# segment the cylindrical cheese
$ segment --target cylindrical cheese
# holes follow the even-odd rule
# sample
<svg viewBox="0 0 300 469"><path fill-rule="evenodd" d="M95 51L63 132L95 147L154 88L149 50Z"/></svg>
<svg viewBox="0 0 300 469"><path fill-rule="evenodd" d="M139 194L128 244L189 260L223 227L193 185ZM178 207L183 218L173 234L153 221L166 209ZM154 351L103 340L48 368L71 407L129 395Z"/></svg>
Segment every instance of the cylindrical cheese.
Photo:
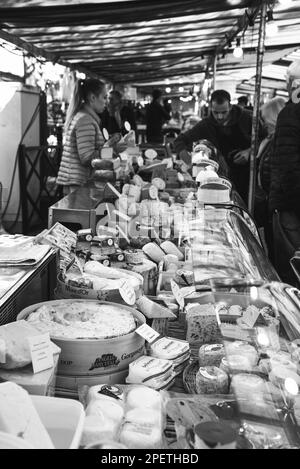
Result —
<svg viewBox="0 0 300 469"><path fill-rule="evenodd" d="M223 345L221 344L205 344L200 347L199 352L199 364L201 367L210 366L216 366L218 367L220 365L221 361L225 354L225 350Z"/></svg>
<svg viewBox="0 0 300 469"><path fill-rule="evenodd" d="M227 357L229 358L223 358L221 362L220 367L222 369L228 374L232 374L250 371L252 367L249 358L246 356L231 355Z"/></svg>
<svg viewBox="0 0 300 469"><path fill-rule="evenodd" d="M262 400L266 391L265 382L262 378L258 377L260 376L244 373L240 373L233 376L231 381L230 392L236 394L237 396L244 397L251 400Z"/></svg>
<svg viewBox="0 0 300 469"><path fill-rule="evenodd" d="M167 254L172 254L176 256L179 260L184 260L184 254L179 250L175 244L170 241L163 241L160 246L163 251Z"/></svg>
<svg viewBox="0 0 300 469"><path fill-rule="evenodd" d="M145 254L153 261L157 263L161 262L164 258L165 254L164 251L162 251L158 245L152 242L143 246L143 248L142 248Z"/></svg>
<svg viewBox="0 0 300 469"><path fill-rule="evenodd" d="M198 394L224 394L228 393L228 386L229 384L228 379L228 375L224 371L217 367L213 366L208 366L204 367L200 367L196 375L196 389Z"/></svg>

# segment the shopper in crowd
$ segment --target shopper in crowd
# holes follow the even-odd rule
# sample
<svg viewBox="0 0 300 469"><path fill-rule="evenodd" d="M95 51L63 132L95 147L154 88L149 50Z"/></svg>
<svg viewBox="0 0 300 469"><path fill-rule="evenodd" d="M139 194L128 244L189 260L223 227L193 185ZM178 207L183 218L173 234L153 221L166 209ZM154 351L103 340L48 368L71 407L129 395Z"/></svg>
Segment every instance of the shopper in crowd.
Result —
<svg viewBox="0 0 300 469"><path fill-rule="evenodd" d="M293 285L297 285L297 281L289 262L295 251L300 248L300 61L296 61L291 64L287 72L287 88L289 95L289 100L278 116L274 139L274 150L271 155L271 182L270 189L269 206L273 219L274 250L275 266L282 280Z"/></svg>
<svg viewBox="0 0 300 469"><path fill-rule="evenodd" d="M148 106L146 110L146 133L147 143L159 144L163 143L164 138L162 128L164 123L170 120L171 116L169 110L165 108L162 104L162 91L159 89L154 89L152 93L152 102Z"/></svg>
<svg viewBox="0 0 300 469"><path fill-rule="evenodd" d="M104 110L100 115L102 128L106 128L110 136L116 133L126 134L129 130L126 130L124 125L126 121L129 123L132 130L136 131L136 122L134 112L132 108L125 104L123 100L122 95L118 90L110 90L108 97L108 102L107 106Z"/></svg>
<svg viewBox="0 0 300 469"><path fill-rule="evenodd" d="M204 118L191 129L179 135L174 144L175 151L183 161L189 165L191 164L191 152L193 143L201 139L206 139L215 145L224 157L230 169L230 177L241 197L247 202L249 183L249 162L251 138L252 120L252 113L236 105L231 105L231 96L226 90L217 90L212 93L210 101L210 111L208 117ZM260 128L260 138L263 136Z"/></svg>
<svg viewBox="0 0 300 469"><path fill-rule="evenodd" d="M266 137L261 143L257 155L257 184L255 198L255 204L254 217L258 226L264 228L264 234L268 250L269 257L273 262L273 247L272 224L268 212L268 203L270 188L270 161L273 150L274 142L274 134L277 120L279 113L284 107L286 102L284 98L280 97L275 97L264 104L261 108L261 120L267 133Z"/></svg>
<svg viewBox="0 0 300 469"><path fill-rule="evenodd" d="M91 175L91 160L99 156L99 152L104 143L104 140L100 128L100 119L99 115L104 109L106 101L106 88L104 83L96 79L85 79L76 82L72 98L67 113L64 131L65 130L63 152L61 162L57 178L57 184L62 185L65 196L87 182Z"/></svg>
<svg viewBox="0 0 300 469"><path fill-rule="evenodd" d="M240 96L237 100L238 105L244 109L247 109L253 111L253 106L250 104L247 96L243 95L244 96Z"/></svg>

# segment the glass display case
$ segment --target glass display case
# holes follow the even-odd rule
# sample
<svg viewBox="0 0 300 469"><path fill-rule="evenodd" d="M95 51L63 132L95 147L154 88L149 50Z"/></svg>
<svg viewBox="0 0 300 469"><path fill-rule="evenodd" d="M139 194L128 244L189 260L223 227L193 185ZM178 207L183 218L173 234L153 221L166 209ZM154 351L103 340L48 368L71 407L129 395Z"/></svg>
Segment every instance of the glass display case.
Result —
<svg viewBox="0 0 300 469"><path fill-rule="evenodd" d="M279 280L277 273L269 261L258 239L250 228L244 217L231 208L198 208L194 212L189 222L189 241L191 246L194 277L196 287L204 283L208 283L219 278L228 279L229 284L237 282L266 282Z"/></svg>

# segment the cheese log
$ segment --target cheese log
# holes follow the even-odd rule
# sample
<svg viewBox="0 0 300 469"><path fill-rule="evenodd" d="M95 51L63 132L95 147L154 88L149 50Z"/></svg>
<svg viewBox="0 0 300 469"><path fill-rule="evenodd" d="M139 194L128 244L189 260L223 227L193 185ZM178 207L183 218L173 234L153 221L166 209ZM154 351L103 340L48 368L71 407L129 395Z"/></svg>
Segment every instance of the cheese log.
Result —
<svg viewBox="0 0 300 469"><path fill-rule="evenodd" d="M20 386L11 382L0 383L0 431L8 433L22 438L31 444L37 449L54 449L54 446L49 435L38 414L28 393Z"/></svg>
<svg viewBox="0 0 300 469"><path fill-rule="evenodd" d="M198 394L224 394L228 393L228 388L229 382L227 373L217 367L213 366L208 366L204 367L200 367L196 375L196 389Z"/></svg>
<svg viewBox="0 0 300 469"><path fill-rule="evenodd" d="M142 248L145 254L153 261L157 263L158 263L164 259L165 255L164 251L156 244L151 242L143 246L143 248Z"/></svg>
<svg viewBox="0 0 300 469"><path fill-rule="evenodd" d="M184 254L179 250L175 244L170 241L163 241L160 246L166 254L169 254L176 255L179 260L184 260Z"/></svg>
<svg viewBox="0 0 300 469"><path fill-rule="evenodd" d="M278 366L274 366L269 374L269 380L276 386L282 389L285 389L285 380L288 379L292 379L300 388L300 376L296 373L288 368L285 368L284 366L276 365Z"/></svg>
<svg viewBox="0 0 300 469"><path fill-rule="evenodd" d="M202 305L197 305L189 309L186 314L187 328L186 340L191 344L198 344L200 345L210 343L216 343L222 341L221 333L217 321L215 312L213 304L206 304Z"/></svg>

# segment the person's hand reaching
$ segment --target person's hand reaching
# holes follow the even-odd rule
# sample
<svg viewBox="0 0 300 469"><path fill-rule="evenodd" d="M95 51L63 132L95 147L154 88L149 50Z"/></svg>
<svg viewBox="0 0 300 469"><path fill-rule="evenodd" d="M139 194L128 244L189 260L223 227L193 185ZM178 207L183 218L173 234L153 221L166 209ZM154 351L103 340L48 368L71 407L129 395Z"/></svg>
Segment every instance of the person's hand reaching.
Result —
<svg viewBox="0 0 300 469"><path fill-rule="evenodd" d="M189 168L191 165L192 159L191 154L190 152L186 150L183 150L179 152L179 156L180 160L182 160Z"/></svg>
<svg viewBox="0 0 300 469"><path fill-rule="evenodd" d="M236 153L233 157L233 163L239 165L245 165L249 161L250 153L250 149L245 149L247 150L242 150Z"/></svg>

